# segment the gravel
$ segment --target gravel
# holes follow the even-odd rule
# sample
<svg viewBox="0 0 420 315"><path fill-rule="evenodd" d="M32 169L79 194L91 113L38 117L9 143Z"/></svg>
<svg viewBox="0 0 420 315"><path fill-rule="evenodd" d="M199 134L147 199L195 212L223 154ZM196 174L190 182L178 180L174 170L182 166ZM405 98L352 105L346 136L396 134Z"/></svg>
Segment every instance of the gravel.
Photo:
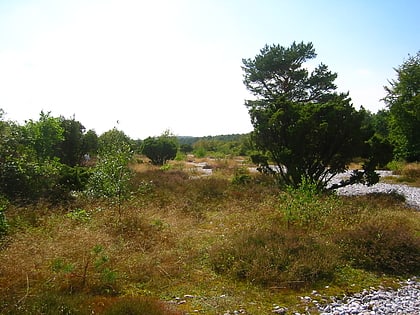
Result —
<svg viewBox="0 0 420 315"><path fill-rule="evenodd" d="M331 298L332 302L325 305L319 305L318 308L320 315L349 315L353 314L370 315L389 314L420 315L420 283L416 278L401 282L401 287L395 290L383 288L377 289L366 290L349 297L345 297L341 299L333 297Z"/></svg>
<svg viewBox="0 0 420 315"><path fill-rule="evenodd" d="M395 184L379 183L372 186L368 186L360 184L356 184L347 186L337 189L337 193L340 195L360 195L376 193L396 193L401 195L405 197L406 204L410 207L420 210L420 188L416 187L411 187L406 185L400 184ZM349 172L338 175L332 182L332 184L338 182L342 179L346 177L350 176L350 172ZM389 171L379 171L380 176L383 177L395 176Z"/></svg>

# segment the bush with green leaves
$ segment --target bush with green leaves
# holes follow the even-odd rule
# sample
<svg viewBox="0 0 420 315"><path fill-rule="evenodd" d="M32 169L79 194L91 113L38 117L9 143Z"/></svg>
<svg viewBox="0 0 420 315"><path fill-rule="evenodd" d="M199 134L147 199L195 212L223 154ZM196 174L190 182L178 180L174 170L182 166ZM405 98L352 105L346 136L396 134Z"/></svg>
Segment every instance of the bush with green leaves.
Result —
<svg viewBox="0 0 420 315"><path fill-rule="evenodd" d="M13 202L19 201L30 202L43 198L56 202L66 201L73 190L82 190L88 176L88 171L77 166L72 167L62 163L75 164L77 159L77 140L71 141L63 136L63 127L59 118L55 118L41 112L40 119L36 121L29 120L23 127L13 122L0 120L0 192ZM80 123L74 122L75 127L80 127Z"/></svg>
<svg viewBox="0 0 420 315"><path fill-rule="evenodd" d="M397 79L389 81L390 85L385 88L387 94L384 99L389 108L390 114L389 124L390 126L390 138L395 146L395 159L403 159L411 162L420 160L420 90L419 86L420 78L420 50L414 56L410 56L395 70L397 74Z"/></svg>
<svg viewBox="0 0 420 315"><path fill-rule="evenodd" d="M232 183L236 185L242 185L251 183L252 179L250 172L247 168L243 167L237 167L239 168L235 168L234 173L232 180Z"/></svg>
<svg viewBox="0 0 420 315"><path fill-rule="evenodd" d="M335 208L340 206L340 201L334 194L319 194L317 184L305 178L302 178L302 183L298 188L288 187L285 193L281 195L282 202L280 208L280 210L283 214L289 228L294 225L303 228L322 228Z"/></svg>
<svg viewBox="0 0 420 315"><path fill-rule="evenodd" d="M142 146L143 144L142 153L145 155L151 160L152 164L161 166L165 164L167 161L172 160L176 157L178 149L177 139L168 132L166 132L158 137L149 137L144 140Z"/></svg>
<svg viewBox="0 0 420 315"><path fill-rule="evenodd" d="M120 217L121 215L121 206L123 201L129 197L130 191L130 183L132 176L132 172L129 167L133 154L129 142L122 132L114 128L106 134L106 141L102 142L98 156L98 160L96 165L93 169L87 185L87 194L94 197L106 198L117 204Z"/></svg>

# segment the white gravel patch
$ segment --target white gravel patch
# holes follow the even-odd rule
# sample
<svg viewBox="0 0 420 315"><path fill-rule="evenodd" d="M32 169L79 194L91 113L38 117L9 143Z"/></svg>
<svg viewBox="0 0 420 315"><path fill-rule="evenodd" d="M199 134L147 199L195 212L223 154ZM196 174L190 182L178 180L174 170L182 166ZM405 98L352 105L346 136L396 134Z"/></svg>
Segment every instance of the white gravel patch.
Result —
<svg viewBox="0 0 420 315"><path fill-rule="evenodd" d="M404 196L408 206L420 210L420 188L408 186L409 185L399 184L378 183L372 186L368 186L361 184L356 184L343 187L337 189L337 194L350 196L370 194L377 193L396 193ZM348 172L338 175L332 180L331 184L338 183L344 178L349 177L351 173L349 170ZM381 177L385 177L394 176L391 171L377 171Z"/></svg>

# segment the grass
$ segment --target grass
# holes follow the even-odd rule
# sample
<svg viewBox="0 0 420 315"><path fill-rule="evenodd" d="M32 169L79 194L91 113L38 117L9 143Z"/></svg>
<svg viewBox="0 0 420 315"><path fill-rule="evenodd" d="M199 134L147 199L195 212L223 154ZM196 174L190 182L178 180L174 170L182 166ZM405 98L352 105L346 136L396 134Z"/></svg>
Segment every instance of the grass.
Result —
<svg viewBox="0 0 420 315"><path fill-rule="evenodd" d="M420 163L411 163L395 162L391 162L389 168L393 171L393 175L399 175L395 177L390 177L386 178L386 182L400 183L405 184L416 187L420 187Z"/></svg>
<svg viewBox="0 0 420 315"><path fill-rule="evenodd" d="M312 196L306 191L290 193L279 191L269 179L243 171L243 162L208 160L214 175L193 179L187 165L179 161L167 169L160 169L144 163L133 165L136 175L133 181L133 197L122 205L121 218L118 222L118 210L106 202L80 198L65 206L55 207L45 203L23 207L11 206L6 211L10 234L4 239L0 253L0 314L184 314L188 313L217 314L242 310L249 314L271 314L274 304L298 311L312 306L302 303L300 296L309 295L315 289L324 296L347 294L378 285L394 285L401 276L420 275L420 213L406 208L397 196L375 195L354 197Z"/></svg>

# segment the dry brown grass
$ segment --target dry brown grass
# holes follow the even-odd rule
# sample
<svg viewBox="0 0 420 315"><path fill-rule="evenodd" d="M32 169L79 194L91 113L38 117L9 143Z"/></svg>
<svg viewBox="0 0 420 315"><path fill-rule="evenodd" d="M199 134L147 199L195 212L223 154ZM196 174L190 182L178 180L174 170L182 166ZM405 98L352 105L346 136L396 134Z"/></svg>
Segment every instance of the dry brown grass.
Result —
<svg viewBox="0 0 420 315"><path fill-rule="evenodd" d="M341 290L347 290L354 279L362 274L350 268L340 270L344 258L340 253L340 246L350 246L357 237L369 237L362 233L376 223L375 219L384 213L383 225L395 231L397 245L408 240L417 245L420 228L419 214L405 209L401 202L392 196L366 196L354 198L345 197L332 201L325 198L315 205L327 207L331 216L320 229L309 229L310 225L296 225L288 228L283 211L284 199L279 198L279 191L270 180L257 174L250 174L252 181L241 184L231 184L231 170L241 166L240 162L228 161L213 166L222 169L217 176L191 179L189 173L183 170L182 164L166 171L148 164L135 165L136 176L133 180L134 193L132 198L123 204L120 219L115 208L110 203L81 199L76 203L57 209L45 204L25 208L12 208L7 214L12 227L8 242L0 254L0 312L14 314L35 313L44 308L68 307L76 314L100 313L120 301L114 308L124 309L126 301L146 296L173 303L181 313L199 310L205 314L218 314L243 307L249 314L271 314L272 303L284 303L299 310L297 295L327 282L333 287L334 281L340 281ZM367 285L380 281L377 276L368 277L370 281ZM178 305L175 297L186 299L185 303ZM293 283L299 283L297 291L291 290ZM286 273L281 271L282 264L288 268ZM389 225L388 221L405 223ZM403 227L406 232L398 233ZM194 297L183 298L186 294Z"/></svg>

